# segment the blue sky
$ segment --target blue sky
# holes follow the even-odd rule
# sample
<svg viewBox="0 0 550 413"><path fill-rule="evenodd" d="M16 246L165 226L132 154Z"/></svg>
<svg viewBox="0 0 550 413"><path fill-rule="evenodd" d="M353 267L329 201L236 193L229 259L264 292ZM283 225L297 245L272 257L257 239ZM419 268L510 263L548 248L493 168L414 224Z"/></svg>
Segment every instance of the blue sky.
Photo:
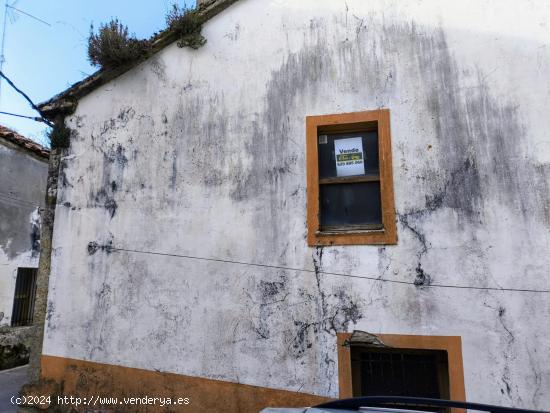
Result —
<svg viewBox="0 0 550 413"><path fill-rule="evenodd" d="M6 60L3 67L3 72L36 103L43 102L71 85L96 71L87 60L87 40L92 22L95 28L113 18L117 18L124 24L139 38L146 38L165 27L165 14L174 2L185 6L185 0L49 0L8 0L8 4L48 22L50 27L13 10L8 13L4 54ZM7 126L40 143L45 144L45 126L37 122L4 115L0 115L0 124ZM24 115L37 116L24 99L13 90L6 82L2 81L0 100L0 110ZM0 3L3 24L5 0ZM194 5L194 0L187 0L188 7Z"/></svg>

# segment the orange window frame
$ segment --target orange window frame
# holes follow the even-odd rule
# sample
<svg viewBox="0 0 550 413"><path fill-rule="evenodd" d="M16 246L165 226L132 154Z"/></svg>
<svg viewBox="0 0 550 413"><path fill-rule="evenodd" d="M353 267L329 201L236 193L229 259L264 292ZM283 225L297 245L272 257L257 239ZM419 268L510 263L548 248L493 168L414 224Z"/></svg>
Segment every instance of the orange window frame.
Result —
<svg viewBox="0 0 550 413"><path fill-rule="evenodd" d="M306 154L307 176L307 208L308 246L336 245L388 245L397 243L397 237L393 183L390 125L390 113L388 109L375 110L349 113L306 117ZM382 221L383 229L367 230L349 230L333 232L322 232L320 224L318 140L318 134L347 133L377 130L378 134L378 141Z"/></svg>
<svg viewBox="0 0 550 413"><path fill-rule="evenodd" d="M462 342L460 336L432 336L410 335L386 334L376 334L376 337L381 340L384 344L392 348L434 350L443 350L447 352L448 361L449 383L449 387L450 399L456 401L466 401L462 352ZM353 397L351 357L351 351L349 342L353 333L337 333L337 347L339 387L339 398L343 399ZM452 413L466 413L465 409L452 408Z"/></svg>

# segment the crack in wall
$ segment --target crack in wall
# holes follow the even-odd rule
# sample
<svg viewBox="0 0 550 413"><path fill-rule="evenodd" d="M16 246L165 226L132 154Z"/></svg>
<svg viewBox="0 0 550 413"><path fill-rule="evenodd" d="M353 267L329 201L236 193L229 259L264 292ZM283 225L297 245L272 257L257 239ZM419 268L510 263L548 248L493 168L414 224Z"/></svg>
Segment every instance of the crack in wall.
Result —
<svg viewBox="0 0 550 413"><path fill-rule="evenodd" d="M496 300L496 306L489 305L485 302L482 304L496 313L496 320L506 335L501 338L504 342L502 347L503 363L504 363L500 375L500 381L502 385L500 389L501 394L506 396L512 402L517 403L521 403L522 399L517 386L513 381L514 371L512 370L511 363L517 358L516 349L516 338L511 327L507 324L506 317L507 309Z"/></svg>

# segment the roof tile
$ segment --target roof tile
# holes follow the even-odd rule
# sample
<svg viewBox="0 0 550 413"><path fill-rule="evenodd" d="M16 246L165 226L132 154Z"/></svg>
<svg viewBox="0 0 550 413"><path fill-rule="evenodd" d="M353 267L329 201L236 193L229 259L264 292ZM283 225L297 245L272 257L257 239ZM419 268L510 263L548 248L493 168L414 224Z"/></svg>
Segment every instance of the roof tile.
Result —
<svg viewBox="0 0 550 413"><path fill-rule="evenodd" d="M44 158L49 158L50 151L46 148L39 144L31 140L4 126L0 125L0 137L5 139L15 144Z"/></svg>

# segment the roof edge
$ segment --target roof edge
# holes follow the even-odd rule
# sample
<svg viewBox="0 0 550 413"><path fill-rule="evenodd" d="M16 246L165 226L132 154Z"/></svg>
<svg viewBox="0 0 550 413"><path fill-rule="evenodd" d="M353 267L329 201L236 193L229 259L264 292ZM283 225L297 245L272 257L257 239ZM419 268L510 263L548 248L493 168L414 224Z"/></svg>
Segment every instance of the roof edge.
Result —
<svg viewBox="0 0 550 413"><path fill-rule="evenodd" d="M39 144L27 138L8 128L4 126L0 125L0 138L4 139L12 144L24 149L29 152L32 152L33 154L45 159L46 161L49 157L50 151L46 148Z"/></svg>
<svg viewBox="0 0 550 413"><path fill-rule="evenodd" d="M74 84L67 89L48 100L39 104L38 107L42 116L47 119L52 120L59 116L66 116L74 112L78 103L78 100L90 93L97 88L116 78L145 61L164 48L178 39L178 35L174 30L166 29L153 36L151 50L138 59L127 64L111 69L105 70L101 69L88 77ZM239 0L207 0L200 5L197 10L200 17L206 22Z"/></svg>

